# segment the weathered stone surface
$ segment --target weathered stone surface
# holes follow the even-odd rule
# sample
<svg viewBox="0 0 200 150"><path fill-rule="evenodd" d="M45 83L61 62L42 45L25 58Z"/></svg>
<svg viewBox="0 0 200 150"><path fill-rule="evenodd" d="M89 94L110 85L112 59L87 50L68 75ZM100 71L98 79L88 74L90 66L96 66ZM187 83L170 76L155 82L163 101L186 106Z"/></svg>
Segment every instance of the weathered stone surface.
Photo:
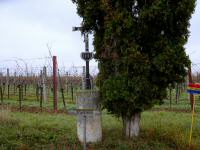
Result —
<svg viewBox="0 0 200 150"><path fill-rule="evenodd" d="M84 134L84 116L86 116L86 142L96 142L101 141L102 137L102 129L101 122L102 122L100 106L99 93L98 91L80 91L82 92L78 92L76 96L76 102L78 111L77 116L77 134L80 141L83 142L84 137L83 132Z"/></svg>
<svg viewBox="0 0 200 150"><path fill-rule="evenodd" d="M88 90L90 91L83 90L85 91L81 91L76 94L76 104L78 109L91 109L100 110L100 105L99 92L97 91L92 91Z"/></svg>

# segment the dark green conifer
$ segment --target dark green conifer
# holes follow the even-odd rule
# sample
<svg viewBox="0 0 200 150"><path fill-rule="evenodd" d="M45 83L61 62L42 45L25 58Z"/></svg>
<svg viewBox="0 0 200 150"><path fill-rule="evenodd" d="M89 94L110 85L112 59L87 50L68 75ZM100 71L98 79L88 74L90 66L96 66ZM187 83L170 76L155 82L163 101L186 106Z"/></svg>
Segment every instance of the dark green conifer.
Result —
<svg viewBox="0 0 200 150"><path fill-rule="evenodd" d="M101 93L103 107L113 114L114 114L123 118L126 136L132 138L138 135L139 129L140 113L145 110L150 108L156 103L161 102L166 96L166 89L169 84L183 81L186 75L186 69L190 63L190 62L185 52L184 46L187 41L189 34L188 28L189 26L189 20L194 10L196 0L72 0L77 6L77 12L83 19L82 25L85 29L94 33L94 44L95 56L99 63L99 67L100 71L98 77L98 83Z"/></svg>

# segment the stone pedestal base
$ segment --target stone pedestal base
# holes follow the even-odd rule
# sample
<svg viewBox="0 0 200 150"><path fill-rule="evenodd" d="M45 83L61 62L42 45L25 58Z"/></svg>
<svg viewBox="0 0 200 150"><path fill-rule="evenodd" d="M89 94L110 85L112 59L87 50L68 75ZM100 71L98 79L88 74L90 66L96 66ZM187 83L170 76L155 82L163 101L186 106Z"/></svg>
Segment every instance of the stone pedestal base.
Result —
<svg viewBox="0 0 200 150"><path fill-rule="evenodd" d="M77 132L78 138L82 143L84 140L84 127L86 124L86 142L96 142L101 141L102 137L102 127L101 122L102 122L100 106L99 99L99 92L95 91L82 91L77 93L76 100L78 112L77 117Z"/></svg>

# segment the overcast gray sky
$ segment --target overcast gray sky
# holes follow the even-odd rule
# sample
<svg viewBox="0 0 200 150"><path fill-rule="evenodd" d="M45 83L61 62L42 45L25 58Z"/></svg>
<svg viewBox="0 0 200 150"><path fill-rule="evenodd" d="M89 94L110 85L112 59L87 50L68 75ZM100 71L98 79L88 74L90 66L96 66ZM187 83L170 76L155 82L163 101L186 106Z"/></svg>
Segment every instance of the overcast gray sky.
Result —
<svg viewBox="0 0 200 150"><path fill-rule="evenodd" d="M79 26L81 22L81 18L76 14L76 6L72 4L71 0L0 0L0 62L1 66L11 64L11 61L5 61L11 59L20 58L24 59L28 63L37 63L37 60L28 60L31 58L35 58L46 57L49 55L46 43L51 47L52 54L58 56L58 60L60 65L71 66L72 64L76 66L84 65L84 61L80 57L80 52L84 51L84 45L83 40L79 32L72 32L72 26ZM200 41L198 36L200 35L200 0L198 2L195 13L192 17L190 31L191 31L191 35L188 42L186 46L186 51L190 56L191 60L195 63L200 63ZM97 65L94 61L90 65ZM91 50L93 49L91 45Z"/></svg>

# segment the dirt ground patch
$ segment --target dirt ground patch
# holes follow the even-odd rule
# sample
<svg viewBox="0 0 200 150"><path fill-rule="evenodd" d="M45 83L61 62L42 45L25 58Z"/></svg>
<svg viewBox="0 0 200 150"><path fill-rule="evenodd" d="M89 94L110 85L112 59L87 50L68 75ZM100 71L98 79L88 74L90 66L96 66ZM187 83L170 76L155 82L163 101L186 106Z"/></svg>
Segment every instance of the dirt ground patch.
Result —
<svg viewBox="0 0 200 150"><path fill-rule="evenodd" d="M53 109L45 108L41 108L43 109L36 107L28 107L26 106L21 108L21 111L19 107L11 105L4 104L0 104L0 108L12 110L10 111L15 112L24 112L35 113L39 113L43 112L51 114L56 114L54 113L63 114L73 115L75 114L68 111L61 109L63 110L57 110L56 113ZM148 111L161 111L170 112L185 113L191 113L191 110L185 109L169 108L153 108L150 110ZM195 113L199 115L200 115L200 113Z"/></svg>
<svg viewBox="0 0 200 150"><path fill-rule="evenodd" d="M35 113L39 113L43 112L51 114L56 113L62 114L61 113L65 114L68 112L64 110L60 110L54 111L53 109L43 108L42 109L37 107L26 107L28 106L22 107L20 110L20 108L16 106L3 104L2 106L0 103L0 108L4 109L8 109L12 111L13 112L24 112Z"/></svg>

